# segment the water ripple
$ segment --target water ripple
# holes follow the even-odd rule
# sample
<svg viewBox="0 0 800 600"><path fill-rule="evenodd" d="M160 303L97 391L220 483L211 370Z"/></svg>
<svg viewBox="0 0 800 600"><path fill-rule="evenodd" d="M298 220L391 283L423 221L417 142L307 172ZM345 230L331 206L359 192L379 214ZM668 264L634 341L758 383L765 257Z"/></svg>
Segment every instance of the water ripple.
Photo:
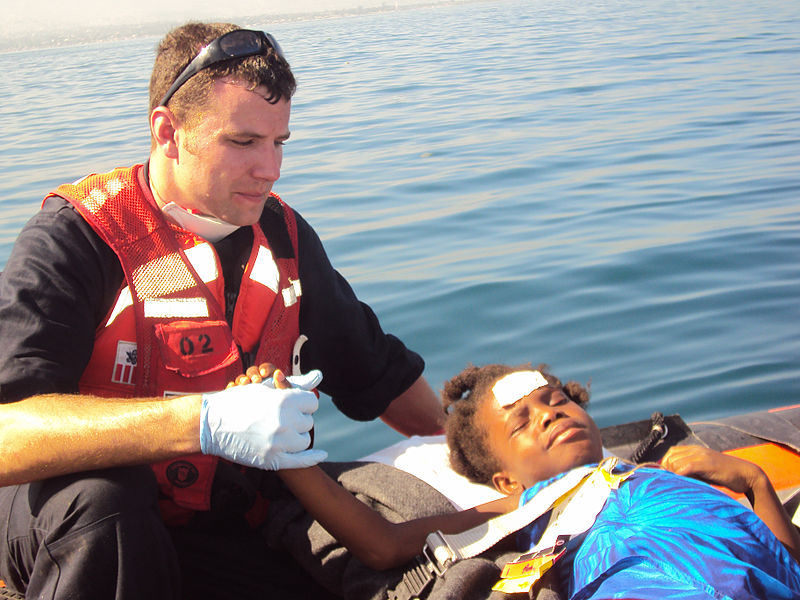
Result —
<svg viewBox="0 0 800 600"><path fill-rule="evenodd" d="M645 418L654 410L702 418L800 401L800 203L800 78L800 5L774 0L758 3L705 0L691 3L623 1L510 0L451 4L319 20L264 24L284 45L299 81L279 193L317 227L334 262L381 317L384 325L424 355L434 388L469 362L549 362L560 376L592 382L594 414L602 424ZM8 256L14 236L48 190L85 173L145 159L149 143L146 118L147 84L155 38L0 55L0 72L7 87L2 110L0 262ZM385 427L347 422L325 403L318 418L320 442L336 458L353 457L387 443Z"/></svg>

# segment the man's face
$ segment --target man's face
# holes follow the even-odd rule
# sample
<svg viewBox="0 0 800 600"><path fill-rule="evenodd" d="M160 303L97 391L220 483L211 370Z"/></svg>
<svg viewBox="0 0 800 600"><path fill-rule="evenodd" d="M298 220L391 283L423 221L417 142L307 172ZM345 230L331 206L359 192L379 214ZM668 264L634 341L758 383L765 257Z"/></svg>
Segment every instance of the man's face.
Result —
<svg viewBox="0 0 800 600"><path fill-rule="evenodd" d="M191 125L177 129L178 155L175 165L176 198L165 198L187 209L213 216L236 225L249 225L257 222L273 185L279 178L283 152L283 144L289 137L290 101L283 99L272 105L265 100L268 94L265 88L250 89L232 80L218 80L213 83L208 102Z"/></svg>
<svg viewBox="0 0 800 600"><path fill-rule="evenodd" d="M547 386L539 388L510 405L502 406L491 396L486 399L479 410L479 417L487 429L489 447L496 457L504 473L526 488L536 483L577 466L602 460L602 441L596 424L580 406L567 397L561 389Z"/></svg>

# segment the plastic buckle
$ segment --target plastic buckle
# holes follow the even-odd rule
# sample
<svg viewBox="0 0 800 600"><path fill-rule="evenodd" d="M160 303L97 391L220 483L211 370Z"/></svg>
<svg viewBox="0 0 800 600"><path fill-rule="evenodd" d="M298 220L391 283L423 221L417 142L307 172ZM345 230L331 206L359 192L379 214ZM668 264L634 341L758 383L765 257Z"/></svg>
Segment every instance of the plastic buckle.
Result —
<svg viewBox="0 0 800 600"><path fill-rule="evenodd" d="M390 590L388 596L390 600L418 600L423 598L437 577L441 577L453 561L457 559L457 554L449 545L439 531L429 534L422 552L414 558L410 566L406 569L400 582L394 590Z"/></svg>
<svg viewBox="0 0 800 600"><path fill-rule="evenodd" d="M449 544L440 531L435 531L428 535L422 552L423 556L427 559L432 569L438 576L442 576L451 563L455 561L458 557L457 553Z"/></svg>

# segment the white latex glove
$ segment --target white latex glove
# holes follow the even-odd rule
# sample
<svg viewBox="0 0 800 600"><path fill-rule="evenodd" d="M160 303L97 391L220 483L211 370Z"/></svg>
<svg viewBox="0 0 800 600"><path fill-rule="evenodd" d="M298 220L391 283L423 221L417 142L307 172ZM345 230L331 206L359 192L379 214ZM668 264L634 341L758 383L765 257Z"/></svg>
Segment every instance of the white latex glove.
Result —
<svg viewBox="0 0 800 600"><path fill-rule="evenodd" d="M276 389L271 379L259 384L235 386L219 392L203 394L200 424L201 451L205 454L213 454L240 464L271 470L310 467L326 459L328 454L321 450L307 450L310 443L310 431L313 426L312 413L318 409L318 398L310 391L321 379L321 373L313 371L297 378L298 387L287 389ZM294 384L293 378L286 378Z"/></svg>
<svg viewBox="0 0 800 600"><path fill-rule="evenodd" d="M299 375L287 376L286 380L290 383L292 388L297 388L310 391L316 388L322 380L323 377L321 371L317 370L313 370L305 374ZM263 381L263 384L274 389L274 379L271 377Z"/></svg>

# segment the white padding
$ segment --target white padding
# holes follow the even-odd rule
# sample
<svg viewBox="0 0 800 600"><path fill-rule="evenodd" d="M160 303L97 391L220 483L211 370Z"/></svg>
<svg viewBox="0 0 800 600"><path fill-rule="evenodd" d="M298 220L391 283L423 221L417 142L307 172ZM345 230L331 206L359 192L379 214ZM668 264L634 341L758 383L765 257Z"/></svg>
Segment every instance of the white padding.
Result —
<svg viewBox="0 0 800 600"><path fill-rule="evenodd" d="M444 434L435 436L414 436L368 455L358 460L388 464L415 476L439 491L460 511L500 498L502 494L489 485L474 483L453 470L449 461L449 452ZM604 458L613 455L604 449Z"/></svg>
<svg viewBox="0 0 800 600"><path fill-rule="evenodd" d="M360 459L364 461L380 462L391 465L409 473L424 481L445 495L457 509L463 510L502 497L502 494L490 486L474 483L457 473L450 467L448 450L444 435L436 436L414 436Z"/></svg>

